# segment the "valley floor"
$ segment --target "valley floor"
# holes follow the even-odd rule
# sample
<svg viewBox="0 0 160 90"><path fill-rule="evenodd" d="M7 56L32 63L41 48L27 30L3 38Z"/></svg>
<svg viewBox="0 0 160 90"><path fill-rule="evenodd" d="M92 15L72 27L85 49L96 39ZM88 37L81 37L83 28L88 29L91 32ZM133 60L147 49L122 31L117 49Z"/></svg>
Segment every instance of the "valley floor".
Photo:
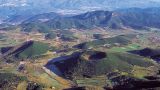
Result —
<svg viewBox="0 0 160 90"><path fill-rule="evenodd" d="M112 89L117 86L113 84L113 79L118 78L123 75L127 77L124 78L133 77L139 80L143 80L145 76L155 76L159 77L159 70L160 72L159 64L154 58L147 56L143 56L130 53L130 51L138 50L142 50L149 47L149 53L153 53L157 56L160 56L160 51L154 51L155 49L159 50L160 44L160 31L146 31L144 30L140 31L130 30L114 31L110 30L106 31L102 29L93 30L88 33L88 31L75 30L73 29L69 31L73 33L72 35L77 38L70 41L65 41L61 38L49 39L45 39L45 34L34 32L28 33L22 32L18 29L13 31L1 31L0 34L2 36L0 39L0 48L7 47L12 47L13 49L7 51L3 54L1 52L0 74L3 73L8 73L8 74L12 73L19 77L22 76L26 77L26 80L21 80L13 86L19 90L24 90L24 88L29 88L33 87L42 88L45 90L60 90L68 88L77 87L81 87L92 88L92 90L103 90L103 86L104 87ZM49 64L53 64L57 67L59 71L63 73L64 76L60 76L53 72L48 68L45 67L51 60L58 57L64 56L68 57L63 60L54 62ZM32 48L28 47L24 50L18 49L24 45L26 41L33 41ZM49 49L42 51L40 55L35 54L35 56L31 57L30 53L36 53L41 51L38 47L48 47L46 44L50 45L49 46ZM111 79L106 76L110 73L118 73ZM75 46L80 44L83 43L82 48L72 48ZM72 55L78 52L82 53L77 57L73 57ZM71 60L80 60L80 62L73 63L73 67ZM94 34L102 35L104 37L94 37ZM34 86L30 86L29 87L30 83L34 83L36 85L30 84ZM19 59L24 56L28 58ZM0 82L0 86L3 85L3 82ZM91 72L95 70L99 70L94 72ZM11 84L6 83L7 86ZM130 37L133 35L136 37ZM107 56L103 56L104 53ZM17 58L16 56L22 56ZM33 48L38 48L34 50ZM94 86L99 85L96 87Z"/></svg>

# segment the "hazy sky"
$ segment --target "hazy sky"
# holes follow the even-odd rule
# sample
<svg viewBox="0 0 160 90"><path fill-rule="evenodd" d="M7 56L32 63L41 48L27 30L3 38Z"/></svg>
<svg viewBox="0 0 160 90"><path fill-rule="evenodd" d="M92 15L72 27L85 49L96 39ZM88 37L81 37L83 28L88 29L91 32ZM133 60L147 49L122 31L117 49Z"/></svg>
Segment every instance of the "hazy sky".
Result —
<svg viewBox="0 0 160 90"><path fill-rule="evenodd" d="M107 5L113 4L114 7L114 4L119 4L119 6L125 4L129 3L127 4L130 5L139 5L143 6L143 3L146 7L146 5L150 5L151 3L151 5L155 4L156 5L158 3L160 3L160 0L0 0L0 4L1 8L3 6L14 6L12 7L21 6L27 6L27 5L29 6L44 5L44 8L46 4L47 5L59 8L67 6L66 7L66 9L68 5L68 7L72 7L76 6L79 7L94 5L94 7L100 7L100 5L102 6L106 5L107 8Z"/></svg>
<svg viewBox="0 0 160 90"><path fill-rule="evenodd" d="M139 8L156 7L160 7L160 0L0 0L0 13L1 17L3 14L4 16L9 15L20 14L33 13L38 14L36 13L52 12L69 13L76 13L89 11L94 10L112 10L124 8L138 7Z"/></svg>

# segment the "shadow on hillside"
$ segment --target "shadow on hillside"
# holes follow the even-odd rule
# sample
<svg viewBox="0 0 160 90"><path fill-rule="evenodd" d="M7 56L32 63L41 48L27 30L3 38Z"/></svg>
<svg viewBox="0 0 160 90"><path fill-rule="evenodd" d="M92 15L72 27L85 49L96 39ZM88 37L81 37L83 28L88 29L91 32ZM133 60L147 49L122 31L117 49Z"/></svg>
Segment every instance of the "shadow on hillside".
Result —
<svg viewBox="0 0 160 90"><path fill-rule="evenodd" d="M158 62L160 62L160 49L156 49L155 51L155 49L145 48L141 50L138 50L128 51L129 53L136 54L141 56L146 57L153 59Z"/></svg>

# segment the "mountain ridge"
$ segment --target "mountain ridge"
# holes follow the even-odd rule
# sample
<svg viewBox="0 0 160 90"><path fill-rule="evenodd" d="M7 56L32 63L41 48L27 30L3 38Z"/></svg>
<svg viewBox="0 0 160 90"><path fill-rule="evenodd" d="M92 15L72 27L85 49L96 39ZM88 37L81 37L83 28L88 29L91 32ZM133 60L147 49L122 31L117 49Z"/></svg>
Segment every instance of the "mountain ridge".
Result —
<svg viewBox="0 0 160 90"><path fill-rule="evenodd" d="M115 29L123 29L127 28L138 29L158 28L160 28L159 23L160 25L160 22L158 21L160 18L160 8L149 8L145 9L135 8L131 8L129 9L125 9L113 11L107 11L101 10L89 12L77 15L69 16L65 17L67 16L60 15L45 22L37 22L39 23L33 22L25 23L24 25L22 22L22 27L24 31L32 30L32 28L34 28L40 25L45 27L49 29L47 30L60 29L73 29L71 28L80 29L90 29L98 27L104 28ZM39 29L42 31L40 27ZM30 24L29 26L27 25ZM30 27L31 26L33 27Z"/></svg>

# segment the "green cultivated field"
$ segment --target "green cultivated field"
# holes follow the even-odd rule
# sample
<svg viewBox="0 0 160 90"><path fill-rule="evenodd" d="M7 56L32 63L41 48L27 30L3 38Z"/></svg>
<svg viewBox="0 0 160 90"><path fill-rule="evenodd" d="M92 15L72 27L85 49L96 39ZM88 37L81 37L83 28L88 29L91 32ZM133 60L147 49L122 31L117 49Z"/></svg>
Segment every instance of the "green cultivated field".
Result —
<svg viewBox="0 0 160 90"><path fill-rule="evenodd" d="M38 56L43 54L47 52L49 49L49 48L48 44L42 43L41 42L37 42L35 41L32 45L19 54L19 57L25 58Z"/></svg>
<svg viewBox="0 0 160 90"><path fill-rule="evenodd" d="M124 52L128 51L141 49L141 47L137 44L132 44L122 47L114 47L110 49L111 51L120 52Z"/></svg>

